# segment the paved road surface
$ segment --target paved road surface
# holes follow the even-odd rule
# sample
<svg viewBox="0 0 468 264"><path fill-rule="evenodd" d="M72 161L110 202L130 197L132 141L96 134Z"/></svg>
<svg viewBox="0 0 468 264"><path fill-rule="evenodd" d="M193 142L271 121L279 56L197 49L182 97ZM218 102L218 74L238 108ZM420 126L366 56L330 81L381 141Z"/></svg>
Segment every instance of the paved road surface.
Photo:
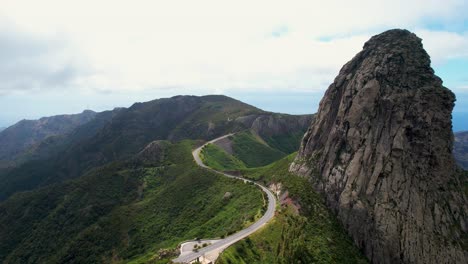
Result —
<svg viewBox="0 0 468 264"><path fill-rule="evenodd" d="M192 152L194 159L198 165L211 171L230 178L233 178L249 182L252 182L263 190L267 194L268 200L268 207L265 213L257 222L246 228L211 245L201 249L197 252L186 254L173 260L176 263L189 263L194 260L205 255L216 255L231 245L248 236L259 229L275 216L276 200L272 192L265 187L259 184L241 177L236 176L214 170L206 166L202 161L199 155L203 146L233 135L234 134L229 134L210 141L206 143Z"/></svg>
<svg viewBox="0 0 468 264"><path fill-rule="evenodd" d="M198 246L200 249L204 243L209 244L207 245L213 244L219 241L219 239L215 239L217 240L199 240L189 241L181 244L180 249L180 256L192 253L195 245L199 245Z"/></svg>

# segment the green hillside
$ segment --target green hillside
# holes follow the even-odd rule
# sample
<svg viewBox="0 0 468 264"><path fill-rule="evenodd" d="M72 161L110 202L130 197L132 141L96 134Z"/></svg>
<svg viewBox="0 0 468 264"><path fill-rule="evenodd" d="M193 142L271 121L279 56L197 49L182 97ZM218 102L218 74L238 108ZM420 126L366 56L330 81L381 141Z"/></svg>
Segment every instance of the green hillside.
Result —
<svg viewBox="0 0 468 264"><path fill-rule="evenodd" d="M184 139L211 139L231 132L246 129L245 124L232 121L239 116L261 114L266 112L226 96L213 96L200 97L194 96L178 96L170 98L165 98L143 103L137 103L127 109L121 109L110 119L106 119L97 126L90 126L97 129L89 135L82 135L84 131L89 131L89 123L79 127L70 135L71 143L69 139L60 140L67 147L62 147L55 145L52 149L59 151L54 154L47 155L47 159L38 159L27 162L18 167L5 172L0 172L0 200L5 199L15 192L29 190L75 178L93 168L113 161L124 160L132 156L153 140L169 140L176 141Z"/></svg>
<svg viewBox="0 0 468 264"><path fill-rule="evenodd" d="M129 262L142 263L159 258L160 249L169 249L170 253L181 241L198 237L210 238L219 237L240 229L250 224L259 216L263 205L262 192L254 186L211 173L196 166L191 155L193 141L183 141L176 144L163 143L151 153L150 160L139 157L122 162L111 163L75 180L29 192L16 194L0 205L0 262L7 263L93 263L102 262L125 263ZM155 263L166 263L172 257L170 255ZM233 193L229 199L223 198L226 192Z"/></svg>
<svg viewBox="0 0 468 264"><path fill-rule="evenodd" d="M217 146L213 144L207 144L203 149L200 155L205 165L206 165L216 170L220 171L224 171L237 170L243 168L245 168L245 164L234 156L228 154L224 150Z"/></svg>
<svg viewBox="0 0 468 264"><path fill-rule="evenodd" d="M289 199L283 200L283 204L275 219L259 232L237 243L225 250L217 261L218 264L259 263L367 263L366 259L354 245L334 216L327 208L322 197L313 190L310 183L306 179L289 173L288 167L296 155L292 154L274 163L264 167L243 170L243 176L266 183L282 183L282 193L287 191Z"/></svg>
<svg viewBox="0 0 468 264"><path fill-rule="evenodd" d="M239 132L225 139L228 143L229 147L222 145L210 144L203 149L201 153L203 159L206 164L214 169L227 171L231 170L242 170L248 168L260 167L271 163L285 157L289 152L285 153L278 149L267 144L264 139L249 130L245 131ZM280 149L287 149L287 146L298 145L301 139L295 134L291 135L283 135L275 137L276 141L269 137L266 139L272 142L274 146L284 146ZM281 144L277 142L283 142Z"/></svg>
<svg viewBox="0 0 468 264"><path fill-rule="evenodd" d="M272 148L276 149L282 152L290 154L291 153L295 152L299 149L301 140L304 135L305 131L299 130L301 131L295 131L291 133L283 134L279 135L265 136L262 137L265 142Z"/></svg>
<svg viewBox="0 0 468 264"><path fill-rule="evenodd" d="M238 159L242 161L247 167L256 167L263 166L279 159L287 155L279 150L271 147L264 143L260 142L261 139L257 138L249 131L243 131L245 132L236 133L232 138L232 146L234 153L233 155Z"/></svg>
<svg viewBox="0 0 468 264"><path fill-rule="evenodd" d="M97 114L94 119L66 134L47 138L36 145L22 158L20 166L0 170L0 263L167 263L177 254L176 249L180 242L189 239L222 237L248 226L261 216L264 204L263 193L252 185L224 177L200 168L194 163L190 151L202 142L230 133L237 133L226 141L226 145L208 145L201 154L208 165L219 170L254 170L249 168L266 165L287 155L300 141L298 137L310 122L312 116L295 116L265 112L226 96L177 96L143 103L136 103L132 107Z"/></svg>

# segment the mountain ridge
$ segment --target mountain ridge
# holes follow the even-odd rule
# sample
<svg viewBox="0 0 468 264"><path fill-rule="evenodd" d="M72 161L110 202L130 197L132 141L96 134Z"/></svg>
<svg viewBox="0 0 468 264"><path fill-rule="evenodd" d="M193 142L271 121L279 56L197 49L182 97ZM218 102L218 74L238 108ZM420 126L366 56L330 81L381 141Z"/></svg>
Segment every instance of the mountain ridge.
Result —
<svg viewBox="0 0 468 264"><path fill-rule="evenodd" d="M24 191L78 177L89 169L114 161L127 159L139 152L147 144L155 140L168 140L174 142L184 139L207 139L233 132L244 130L249 128L245 122L236 121L237 118L244 116L272 116L272 120L290 120L299 119L304 120L304 116L295 117L291 115L277 115L273 113L264 111L229 97L217 95L208 96L180 96L158 99L143 103L135 103L131 107L98 115L98 119L78 127L75 132L71 134L71 142L60 140L49 149L45 143L42 149L47 155L42 159L34 159L0 174L0 200L5 198L18 191ZM304 130L307 125L304 122Z"/></svg>

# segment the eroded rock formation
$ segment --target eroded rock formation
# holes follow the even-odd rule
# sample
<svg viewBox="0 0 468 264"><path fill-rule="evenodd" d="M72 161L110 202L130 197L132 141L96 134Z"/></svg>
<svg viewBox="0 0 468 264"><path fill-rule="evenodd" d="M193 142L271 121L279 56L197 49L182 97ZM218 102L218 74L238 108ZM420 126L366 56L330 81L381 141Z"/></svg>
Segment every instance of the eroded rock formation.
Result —
<svg viewBox="0 0 468 264"><path fill-rule="evenodd" d="M310 178L316 189L324 193L328 204L336 213L353 240L373 263L466 263L467 201L462 189L462 178L452 156L453 138L451 122L451 114L455 98L454 94L442 85L441 79L435 75L430 65L430 59L417 35L405 30L391 30L373 37L365 44L363 50L344 66L326 92L314 121L305 135L298 155L290 170Z"/></svg>

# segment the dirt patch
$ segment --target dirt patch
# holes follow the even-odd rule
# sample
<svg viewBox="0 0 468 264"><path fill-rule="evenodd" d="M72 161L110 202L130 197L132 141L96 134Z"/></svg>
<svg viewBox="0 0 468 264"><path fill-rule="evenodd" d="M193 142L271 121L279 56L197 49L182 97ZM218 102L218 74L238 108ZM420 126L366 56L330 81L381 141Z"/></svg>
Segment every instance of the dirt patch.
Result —
<svg viewBox="0 0 468 264"><path fill-rule="evenodd" d="M281 206L284 207L290 206L295 212L298 215L301 207L298 202L289 197L289 192L287 191L285 191L279 198Z"/></svg>

